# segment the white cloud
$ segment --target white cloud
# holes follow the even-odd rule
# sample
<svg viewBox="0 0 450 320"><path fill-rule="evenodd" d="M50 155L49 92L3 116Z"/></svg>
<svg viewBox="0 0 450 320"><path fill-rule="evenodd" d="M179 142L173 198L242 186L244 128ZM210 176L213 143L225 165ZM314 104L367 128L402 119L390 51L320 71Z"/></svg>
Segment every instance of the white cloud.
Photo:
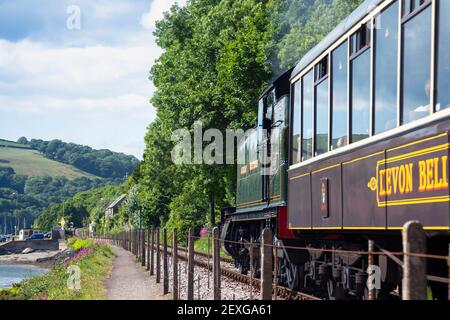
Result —
<svg viewBox="0 0 450 320"><path fill-rule="evenodd" d="M0 37L0 138L16 138L23 135L30 137L48 139L58 138L99 148L104 147L141 156L144 146L143 138L148 124L155 119L156 113L149 101L155 89L148 77L150 68L162 51L156 44L152 34L155 24L174 3L185 6L188 0L133 0L129 1L115 0L77 1L82 10L82 30L75 32L70 32L59 26L65 26L65 12L61 3L49 5L45 10L25 10L28 0L18 0L12 15L22 12L26 13L20 21L34 22L16 36L5 33ZM16 26L4 19L6 24L4 30L15 30ZM0 17L12 16L0 7Z"/></svg>
<svg viewBox="0 0 450 320"><path fill-rule="evenodd" d="M47 119L58 116L58 121L68 121L77 123L82 130L77 130L54 126L52 122L41 127L38 122L31 125L35 128L23 127L17 130L19 135L26 135L28 129L35 138L50 136L54 138L66 138L76 142L84 143L88 140L90 145L97 147L101 146L132 153L139 156L143 149L143 138L147 125L155 119L155 111L149 101L154 91L154 86L148 78L150 67L161 52L153 44L127 47L97 46L78 48L52 47L26 40L14 43L0 39L0 137L8 137L12 130L6 123L13 112L20 120L23 126L25 121L32 123L32 118ZM124 123L128 134L118 140L113 131L107 130L111 124ZM140 140L140 148L128 147L129 141ZM112 141L106 145L99 141ZM93 127L87 130L86 125Z"/></svg>
<svg viewBox="0 0 450 320"><path fill-rule="evenodd" d="M136 93L150 97L152 92L149 92L152 87L148 77L148 73L154 61L161 51L150 46L126 47L95 46L82 48L52 48L28 41L24 41L16 43L0 40L0 92L9 92L9 95L40 94L72 97L107 97L112 95Z"/></svg>
<svg viewBox="0 0 450 320"><path fill-rule="evenodd" d="M151 30L155 28L155 23L160 20L164 17L164 12L168 11L176 2L180 6L185 6L188 0L153 0L150 8L149 12L143 14L140 22L142 26L146 29Z"/></svg>

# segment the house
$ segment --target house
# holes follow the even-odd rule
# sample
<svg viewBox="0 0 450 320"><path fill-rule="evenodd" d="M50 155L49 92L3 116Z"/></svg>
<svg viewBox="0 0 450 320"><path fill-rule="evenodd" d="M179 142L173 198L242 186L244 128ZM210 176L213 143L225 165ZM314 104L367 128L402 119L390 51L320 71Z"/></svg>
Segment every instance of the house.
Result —
<svg viewBox="0 0 450 320"><path fill-rule="evenodd" d="M105 213L105 220L109 218L112 218L118 211L123 202L126 198L126 194L124 194L119 197L112 203L106 208Z"/></svg>

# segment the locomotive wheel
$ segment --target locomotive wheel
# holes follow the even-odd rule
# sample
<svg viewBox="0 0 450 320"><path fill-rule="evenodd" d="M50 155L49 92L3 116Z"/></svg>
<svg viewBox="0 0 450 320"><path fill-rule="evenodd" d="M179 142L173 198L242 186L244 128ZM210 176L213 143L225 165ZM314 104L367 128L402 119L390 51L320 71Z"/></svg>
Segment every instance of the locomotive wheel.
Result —
<svg viewBox="0 0 450 320"><path fill-rule="evenodd" d="M243 275L247 275L249 270L248 271L248 267L241 262L239 265L239 272Z"/></svg>
<svg viewBox="0 0 450 320"><path fill-rule="evenodd" d="M282 266L281 271L281 276L284 280L287 287L292 290L298 290L299 288L300 279L299 268L297 265L290 262L285 258L283 258Z"/></svg>

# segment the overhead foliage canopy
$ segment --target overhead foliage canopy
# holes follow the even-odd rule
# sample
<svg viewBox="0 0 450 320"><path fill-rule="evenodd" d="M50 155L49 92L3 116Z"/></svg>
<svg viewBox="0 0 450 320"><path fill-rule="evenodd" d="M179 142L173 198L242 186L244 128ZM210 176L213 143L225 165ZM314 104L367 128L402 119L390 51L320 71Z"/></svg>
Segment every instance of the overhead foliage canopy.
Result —
<svg viewBox="0 0 450 320"><path fill-rule="evenodd" d="M184 232L189 227L200 227L209 221L210 204L214 199L214 209L217 216L221 207L234 206L236 166L210 165L177 166L172 163L170 153L174 145L170 138L173 131L182 128L191 130L195 121L202 121L204 129L215 128L223 131L227 128L240 128L247 129L255 125L256 105L258 96L273 78L293 66L301 57L359 4L361 0L208 0L190 0L185 7L174 6L157 25L155 33L158 44L164 51L150 72L150 78L157 89L151 101L157 112L157 120L149 126L145 139L147 148L139 172L131 177L130 184L139 184L137 195L144 216L148 223L164 224L169 228L176 227Z"/></svg>

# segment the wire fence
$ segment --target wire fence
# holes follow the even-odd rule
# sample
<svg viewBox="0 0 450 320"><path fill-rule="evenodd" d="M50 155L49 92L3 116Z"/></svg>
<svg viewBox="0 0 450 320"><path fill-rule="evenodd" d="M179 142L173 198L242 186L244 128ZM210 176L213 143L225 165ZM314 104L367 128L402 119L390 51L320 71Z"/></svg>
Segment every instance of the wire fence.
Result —
<svg viewBox="0 0 450 320"><path fill-rule="evenodd" d="M320 298L311 295L290 290L281 285L280 276L280 251L301 252L349 256L367 256L368 267L374 265L375 257L385 257L395 262L402 270L401 298L405 300L425 300L428 296L428 283L448 284L448 297L450 301L450 247L448 255L426 254L426 236L421 225L416 222L407 222L402 231L402 251L389 251L375 245L373 240L367 239L367 250L350 250L304 246L287 246L274 239L271 229L264 229L258 242L252 238L240 241L224 240L219 237L219 229L215 228L200 236L195 236L192 228L189 232L187 249L180 246L177 229L169 236L167 230L155 228L131 230L112 235L82 233L82 237L89 237L118 246L132 253L141 264L155 279L156 283L163 283L163 294L171 293L173 300L261 300L280 299L312 300ZM248 250L248 267L238 270L231 259L220 256L225 244L238 246ZM430 261L434 261L447 264L447 275L427 275L427 265ZM207 243L206 252L194 252L194 241L204 239ZM369 288L367 299L376 299L375 288ZM167 244L170 236L171 245Z"/></svg>

